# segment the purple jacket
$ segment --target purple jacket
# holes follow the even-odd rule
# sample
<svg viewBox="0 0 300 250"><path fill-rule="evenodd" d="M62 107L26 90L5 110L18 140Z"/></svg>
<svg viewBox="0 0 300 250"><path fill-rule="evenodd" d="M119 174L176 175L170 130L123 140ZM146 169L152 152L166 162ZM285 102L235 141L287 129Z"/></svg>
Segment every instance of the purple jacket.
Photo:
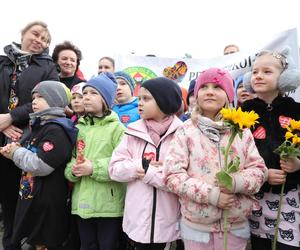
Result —
<svg viewBox="0 0 300 250"><path fill-rule="evenodd" d="M123 224L123 229L129 237L135 241L143 243L157 243L170 242L179 238L179 227L178 227L180 212L180 206L176 195L165 190L167 190L164 184L164 175L163 166L157 167L150 164L145 176L142 180L138 179L136 171L138 167L142 167L142 157L146 155L152 155L157 160L163 162L168 148L175 131L182 123L176 116L166 133L161 139L160 144L157 148L148 134L144 120L139 120L129 125L121 142L113 153L109 169L110 178L116 181L128 183L125 204Z"/></svg>

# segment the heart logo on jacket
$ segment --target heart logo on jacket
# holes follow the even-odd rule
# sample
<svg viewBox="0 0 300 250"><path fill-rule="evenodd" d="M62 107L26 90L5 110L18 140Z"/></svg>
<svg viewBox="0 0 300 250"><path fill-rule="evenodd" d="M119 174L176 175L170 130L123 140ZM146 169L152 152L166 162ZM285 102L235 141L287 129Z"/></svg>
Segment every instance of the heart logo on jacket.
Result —
<svg viewBox="0 0 300 250"><path fill-rule="evenodd" d="M283 116L279 116L279 122L282 128L285 128L290 125L290 121L291 119L290 117L286 117L282 115Z"/></svg>
<svg viewBox="0 0 300 250"><path fill-rule="evenodd" d="M144 152L143 157L148 160L153 161L155 160L155 153L153 152L148 152L150 153L145 153Z"/></svg>
<svg viewBox="0 0 300 250"><path fill-rule="evenodd" d="M127 123L130 121L130 116L128 115L122 115L121 118L121 122L126 124Z"/></svg>
<svg viewBox="0 0 300 250"><path fill-rule="evenodd" d="M264 127L263 126L259 126L253 133L253 137L256 139L265 139L266 137L266 131Z"/></svg>

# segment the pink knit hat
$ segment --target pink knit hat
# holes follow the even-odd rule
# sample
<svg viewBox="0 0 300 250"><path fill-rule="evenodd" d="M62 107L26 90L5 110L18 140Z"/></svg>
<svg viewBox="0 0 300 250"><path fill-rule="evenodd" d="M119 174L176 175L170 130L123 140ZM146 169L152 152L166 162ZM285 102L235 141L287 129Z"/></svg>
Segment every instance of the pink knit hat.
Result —
<svg viewBox="0 0 300 250"><path fill-rule="evenodd" d="M197 99L199 88L204 84L209 83L213 83L221 87L226 93L230 102L234 101L234 90L233 81L228 71L222 69L216 68L211 68L201 72L201 73L198 78L197 77L196 84L194 90L194 95Z"/></svg>

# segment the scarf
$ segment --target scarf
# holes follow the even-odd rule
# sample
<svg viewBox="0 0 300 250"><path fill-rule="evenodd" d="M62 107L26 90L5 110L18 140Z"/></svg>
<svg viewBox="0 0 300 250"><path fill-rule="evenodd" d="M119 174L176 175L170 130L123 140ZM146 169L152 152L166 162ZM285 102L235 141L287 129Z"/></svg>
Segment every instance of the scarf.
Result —
<svg viewBox="0 0 300 250"><path fill-rule="evenodd" d="M51 107L44 110L38 112L32 113L29 114L30 120L30 125L33 126L37 124L38 124L42 125L46 123L46 121L52 118L62 117L66 117L64 110L64 108L56 107Z"/></svg>
<svg viewBox="0 0 300 250"><path fill-rule="evenodd" d="M216 122L206 117L200 116L198 121L197 125L201 132L206 136L212 141L215 143L219 143L221 138L221 135L226 133L226 132L230 130L230 128L225 126L224 125L222 121Z"/></svg>
<svg viewBox="0 0 300 250"><path fill-rule="evenodd" d="M17 69L17 71L21 72L29 66L29 62L31 58L32 54L29 53L21 50L20 47L20 45L14 42L13 43L9 45L4 48L4 51L9 59L16 65Z"/></svg>
<svg viewBox="0 0 300 250"><path fill-rule="evenodd" d="M168 116L164 118L161 122L158 122L154 120L144 120L145 123L148 131L148 133L155 145L158 146L160 141L161 136L165 134L168 129L173 121L174 117L173 114L172 116Z"/></svg>

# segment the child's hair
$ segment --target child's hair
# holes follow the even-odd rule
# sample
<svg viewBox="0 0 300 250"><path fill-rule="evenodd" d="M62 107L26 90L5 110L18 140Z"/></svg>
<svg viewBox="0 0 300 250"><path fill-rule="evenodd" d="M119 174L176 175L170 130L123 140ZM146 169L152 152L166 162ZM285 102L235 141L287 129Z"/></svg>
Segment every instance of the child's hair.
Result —
<svg viewBox="0 0 300 250"><path fill-rule="evenodd" d="M288 61L286 56L285 55L275 51L274 52L265 50L266 51L262 51L256 55L256 58L266 55L268 55L272 56L280 61L282 67L282 71L283 71L288 68Z"/></svg>
<svg viewBox="0 0 300 250"><path fill-rule="evenodd" d="M108 72L104 72L95 77L92 78L88 81L86 83L83 87L83 89L89 86L97 90L101 96L104 101L104 106L103 115L105 116L111 113L111 107L112 107L116 92L117 87L117 83L115 78L114 75Z"/></svg>

